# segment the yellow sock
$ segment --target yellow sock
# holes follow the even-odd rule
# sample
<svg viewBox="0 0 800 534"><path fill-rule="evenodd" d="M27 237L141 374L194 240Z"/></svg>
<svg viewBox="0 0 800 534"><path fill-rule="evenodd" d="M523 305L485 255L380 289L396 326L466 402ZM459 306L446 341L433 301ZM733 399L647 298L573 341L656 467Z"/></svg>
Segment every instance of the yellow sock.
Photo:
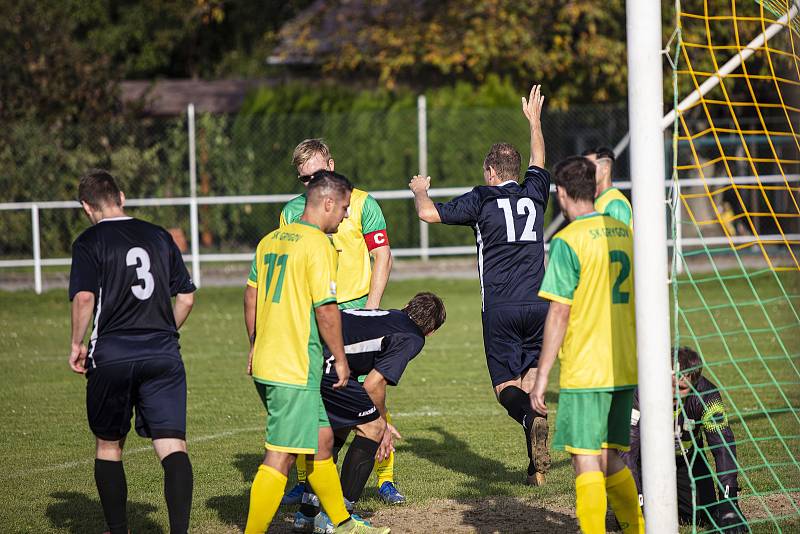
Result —
<svg viewBox="0 0 800 534"><path fill-rule="evenodd" d="M378 462L377 460L375 463L375 470L377 477L377 486L379 489L384 482L393 482L394 464L394 452L391 452L388 458Z"/></svg>
<svg viewBox="0 0 800 534"><path fill-rule="evenodd" d="M590 471L577 476L576 481L576 513L581 530L585 534L605 534L605 517L607 505L607 500L603 473L599 471Z"/></svg>
<svg viewBox="0 0 800 534"><path fill-rule="evenodd" d="M287 477L273 468L262 464L259 467L251 487L250 501L245 534L265 533L278 508L286 485Z"/></svg>
<svg viewBox="0 0 800 534"><path fill-rule="evenodd" d="M388 458L380 462L376 461L375 464L375 470L377 477L377 486L379 489L384 482L394 482L394 452L391 452ZM387 422L390 423L392 422L391 416L387 411Z"/></svg>
<svg viewBox="0 0 800 534"><path fill-rule="evenodd" d="M307 461L307 481L311 485L313 492L317 495L322 506L334 525L337 525L350 517L345 507L341 484L335 465L331 458L324 460L314 460L309 465Z"/></svg>
<svg viewBox="0 0 800 534"><path fill-rule="evenodd" d="M297 477L298 483L302 483L306 481L306 455L302 454L298 455L295 463L296 467Z"/></svg>
<svg viewBox="0 0 800 534"><path fill-rule="evenodd" d="M639 503L637 489L631 473L627 467L606 478L606 489L609 502L624 533L634 533L645 534L644 521Z"/></svg>

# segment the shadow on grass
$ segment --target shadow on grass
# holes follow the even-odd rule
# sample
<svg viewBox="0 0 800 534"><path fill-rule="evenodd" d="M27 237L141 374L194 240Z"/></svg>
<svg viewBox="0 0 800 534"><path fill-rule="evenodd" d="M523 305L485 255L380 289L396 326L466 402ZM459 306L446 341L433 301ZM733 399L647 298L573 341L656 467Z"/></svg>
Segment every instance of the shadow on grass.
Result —
<svg viewBox="0 0 800 534"><path fill-rule="evenodd" d="M499 532L508 533L537 533L578 532L579 528L576 518L564 513L552 510L526 502L518 498L488 497L483 499L463 501L467 505L467 509L461 512L461 520L463 524L471 526L479 534L491 534Z"/></svg>
<svg viewBox="0 0 800 534"><path fill-rule="evenodd" d="M501 462L481 456L470 450L469 445L442 427L436 426L427 430L440 434L442 440L417 437L409 437L404 440L403 450L429 461L434 464L450 470L462 473L471 477L465 486L455 497L474 497L482 495L509 495L503 485L520 483L523 479L525 473L516 470L511 471ZM524 455L522 435L520 436L520 447Z"/></svg>
<svg viewBox="0 0 800 534"><path fill-rule="evenodd" d="M84 534L88 532L103 532L107 529L99 498L89 498L86 494L75 492L57 492L50 495L56 502L47 507L46 514L54 529L62 529L74 534ZM149 516L157 510L155 506L148 504L132 502L128 502L127 507L128 524L132 532L142 532L160 534L164 533L164 529Z"/></svg>
<svg viewBox="0 0 800 534"><path fill-rule="evenodd" d="M248 512L249 502L249 493L235 495L224 495L208 498L206 502L207 507L216 511L221 522L244 529ZM263 454L251 453L238 453L231 464L239 470L244 481L250 483L254 478L260 464L263 458Z"/></svg>
<svg viewBox="0 0 800 534"><path fill-rule="evenodd" d="M221 522L244 529L246 523L249 505L249 491L238 495L224 495L208 498L205 506L216 511ZM241 453L236 455L232 463L240 472L244 481L248 484L252 482L263 459L263 454L247 453ZM286 514L295 510L291 507L281 507L275 517L270 532L288 532L286 524ZM287 485L289 487L294 486L295 480L291 475ZM292 523L288 523L289 528Z"/></svg>

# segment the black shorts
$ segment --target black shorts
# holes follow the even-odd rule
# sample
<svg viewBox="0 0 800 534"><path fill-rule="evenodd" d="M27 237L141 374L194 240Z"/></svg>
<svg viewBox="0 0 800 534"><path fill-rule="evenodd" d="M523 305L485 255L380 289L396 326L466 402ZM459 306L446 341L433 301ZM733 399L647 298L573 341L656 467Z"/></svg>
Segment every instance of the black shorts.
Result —
<svg viewBox="0 0 800 534"><path fill-rule="evenodd" d="M484 345L488 369L493 386L518 378L528 369L537 367L541 347L545 321L549 307L547 301L523 305L512 305L487 308L482 315Z"/></svg>
<svg viewBox="0 0 800 534"><path fill-rule="evenodd" d="M336 372L323 374L321 382L321 394L332 429L351 428L374 421L380 417L380 413L370 398L363 386L355 377L351 376L345 389L334 390L332 386L337 379Z"/></svg>
<svg viewBox="0 0 800 534"><path fill-rule="evenodd" d="M169 438L185 439L186 427L186 382L184 366L180 359L166 358L154 358L143 360L107 365L88 369L86 374L87 378L86 402L89 427L98 438L109 441L117 441L126 436L131 429L131 417L136 410L135 430L140 436L154 439Z"/></svg>

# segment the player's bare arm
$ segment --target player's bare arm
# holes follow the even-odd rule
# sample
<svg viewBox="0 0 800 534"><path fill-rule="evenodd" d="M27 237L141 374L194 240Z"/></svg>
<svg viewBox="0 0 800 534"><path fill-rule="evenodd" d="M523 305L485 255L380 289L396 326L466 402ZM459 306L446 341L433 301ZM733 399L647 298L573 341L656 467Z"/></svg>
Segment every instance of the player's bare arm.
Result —
<svg viewBox="0 0 800 534"><path fill-rule="evenodd" d="M541 113L545 97L541 93L541 85L534 85L531 89L528 100L522 96L522 110L530 125L530 132L531 152L529 165L533 165L543 168L545 163L545 147L541 124Z"/></svg>
<svg viewBox="0 0 800 534"><path fill-rule="evenodd" d="M77 373L82 374L86 371L84 365L87 355L87 349L83 341L90 323L95 303L95 297L93 293L88 291L79 291L73 299L71 316L72 318L72 326L71 349L69 360L70 368Z"/></svg>
<svg viewBox="0 0 800 534"><path fill-rule="evenodd" d="M393 440L403 438L392 424L388 423L386 403L385 404L387 382L384 376L374 368L367 376L364 382L364 388L386 423L386 427L376 457L379 462L386 459L394 449Z"/></svg>
<svg viewBox="0 0 800 534"><path fill-rule="evenodd" d="M252 374L252 365L255 337L256 305L258 289L249 285L245 287L244 300L244 317L246 330L250 345L248 357L247 371L248 375Z"/></svg>
<svg viewBox="0 0 800 534"><path fill-rule="evenodd" d="M563 342L567 328L571 309L570 305L553 301L550 305L544 328L544 332L536 379L533 389L530 394L533 409L540 413L547 413L545 401L545 394L548 384L549 374L558 355L559 350Z"/></svg>
<svg viewBox="0 0 800 534"><path fill-rule="evenodd" d="M175 298L175 301L173 307L173 312L176 325L176 329L180 329L188 317L193 307L194 301L194 293L178 293Z"/></svg>
<svg viewBox="0 0 800 534"><path fill-rule="evenodd" d="M380 307L381 300L387 285L393 262L390 246L386 245L370 250L370 255L373 259L372 272L370 283L370 287L367 300L365 307L368 309L375 309Z"/></svg>
<svg viewBox="0 0 800 534"><path fill-rule="evenodd" d="M346 387L350 374L349 366L345 355L341 325L341 317L340 312L336 303L330 303L319 306L315 310L316 318L319 332L325 344L331 352L334 357L334 366L337 372L338 380L333 386L334 390Z"/></svg>
<svg viewBox="0 0 800 534"><path fill-rule="evenodd" d="M430 223L441 223L440 215L433 202L428 195L431 180L430 176L426 177L419 175L415 175L409 183L409 187L414 195L415 207L419 218L425 222Z"/></svg>

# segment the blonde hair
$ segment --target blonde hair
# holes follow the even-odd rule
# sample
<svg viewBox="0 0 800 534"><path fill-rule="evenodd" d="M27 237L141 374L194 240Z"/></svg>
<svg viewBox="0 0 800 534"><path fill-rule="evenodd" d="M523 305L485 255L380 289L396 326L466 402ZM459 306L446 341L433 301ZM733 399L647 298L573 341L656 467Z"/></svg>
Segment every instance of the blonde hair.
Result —
<svg viewBox="0 0 800 534"><path fill-rule="evenodd" d="M296 146L293 152L292 163L295 168L298 168L312 158L317 154L320 154L327 162L331 157L329 148L321 138L314 138L304 140Z"/></svg>

